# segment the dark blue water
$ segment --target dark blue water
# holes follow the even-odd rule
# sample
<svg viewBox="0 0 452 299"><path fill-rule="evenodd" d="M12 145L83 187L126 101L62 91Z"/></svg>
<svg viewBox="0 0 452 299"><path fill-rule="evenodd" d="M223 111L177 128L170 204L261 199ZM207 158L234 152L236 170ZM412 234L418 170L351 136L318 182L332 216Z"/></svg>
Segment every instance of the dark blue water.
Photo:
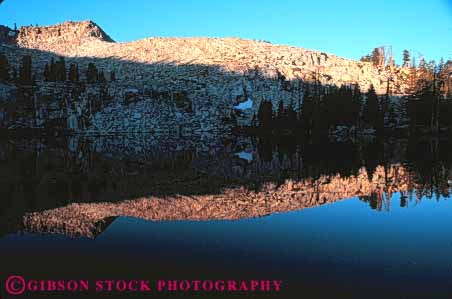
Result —
<svg viewBox="0 0 452 299"><path fill-rule="evenodd" d="M0 200L0 275L2 298L6 297L3 283L9 275L15 274L34 279L79 279L218 280L279 280L283 282L281 292L208 294L189 293L163 294L71 294L73 298L134 297L183 298L452 298L452 292L452 202L450 198L452 171L449 147L434 148L429 144L410 146L402 151L397 145L386 148L384 144L359 145L331 144L318 147L280 146L241 141L218 150L203 151L190 145L179 152L165 151L165 147L146 144L131 145L127 139L108 141L96 140L92 143L86 141L21 143L16 140L0 144ZM73 230L65 228L64 221L80 221L80 227L84 227L83 216L92 210L92 204L107 203L113 209L95 221L110 215L126 201L148 196L159 200L167 198L167 204L160 205L162 218L177 220L154 221L120 215L110 219L94 234L70 235ZM203 210L215 210L202 221L179 220L193 219L196 200L205 196L223 196L227 188L245 188L258 191L269 212L259 210L255 219L249 205L242 211L238 202L250 200L239 196L223 199L224 211L214 209L215 200L201 201ZM318 191L339 177L343 178L335 185L340 191L343 187L361 189L360 197L340 196L332 189ZM185 195L188 210L168 212L174 198L181 194ZM289 193L287 179L305 185L301 201ZM353 181L363 166L371 177ZM231 212L235 220L222 220L221 212ZM120 211L138 215L136 205ZM46 298L45 294L29 294L20 298ZM290 206L280 214L271 206ZM68 214L68 208L75 203L81 206ZM371 190L364 186L373 179ZM263 192L269 182L275 186ZM305 208L297 208L300 201ZM405 168L403 173L393 172Z"/></svg>
<svg viewBox="0 0 452 299"><path fill-rule="evenodd" d="M446 198L423 200L403 208L399 204L398 194L394 194L387 212L372 211L366 203L354 198L319 207L258 218L233 221L177 221L151 222L133 218L119 217L96 239L79 238L73 239L58 235L10 234L0 239L0 245L6 269L27 273L37 273L44 271L61 275L87 275L126 277L131 276L189 278L209 277L215 279L230 277L243 279L260 278L281 279L284 283L284 292L274 298L292 297L296 294L317 297L330 295L334 298L348 297L419 298L446 298L451 290L449 278L452 274L452 233L452 202Z"/></svg>

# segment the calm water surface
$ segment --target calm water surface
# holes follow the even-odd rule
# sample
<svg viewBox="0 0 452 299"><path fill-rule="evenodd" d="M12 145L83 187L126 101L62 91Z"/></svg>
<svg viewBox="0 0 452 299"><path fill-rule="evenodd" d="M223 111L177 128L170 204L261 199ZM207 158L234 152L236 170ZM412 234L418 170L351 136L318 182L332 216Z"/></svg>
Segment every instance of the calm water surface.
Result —
<svg viewBox="0 0 452 299"><path fill-rule="evenodd" d="M446 298L452 296L450 280L452 273L452 203L450 196L450 160L444 145L418 144L416 148L433 149L419 153L421 160L406 145L402 155L396 145L381 144L385 155L366 153L363 146L334 144L336 153L343 153L343 159L335 164L308 154L317 151L299 146L273 145L264 149L261 141L239 140L232 144L221 143L217 149L197 147L196 143L179 145L179 151L161 151L161 142L150 144L148 139L138 145L116 140L60 141L51 145L49 141L27 142L9 140L2 143L2 234L0 244L2 279L11 274L36 275L40 277L62 276L72 278L91 277L165 279L282 279L284 293L255 296L261 298ZM107 202L117 207L125 200L134 200L143 196L165 198L170 202L159 205L163 216L137 214L134 210L128 216L104 214L110 216L95 234L75 233L69 226L55 228L49 219L73 219L64 210L69 205L78 202L77 211L86 212L92 204ZM268 213L257 211L223 211L212 207L214 201L200 202L211 208L212 212L203 212L206 219L194 219L189 207L182 215L177 211L167 212L173 197L179 193L189 197L219 195L226 189L237 189L245 186L263 198L268 206ZM336 194L329 189L339 177L347 188ZM299 197L280 199L297 192L309 194ZM369 180L358 179L360 171L368 173ZM285 192L289 181L293 181L296 187ZM144 166L135 163L145 160L150 162ZM353 197L354 187L362 191ZM144 176L146 184L138 178ZM237 208L226 205L229 210Z"/></svg>

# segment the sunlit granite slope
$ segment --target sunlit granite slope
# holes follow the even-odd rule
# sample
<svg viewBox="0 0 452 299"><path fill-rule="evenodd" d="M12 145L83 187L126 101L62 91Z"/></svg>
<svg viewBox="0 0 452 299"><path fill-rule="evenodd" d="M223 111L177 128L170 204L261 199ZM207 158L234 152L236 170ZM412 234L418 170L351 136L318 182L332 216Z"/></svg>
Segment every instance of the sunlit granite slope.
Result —
<svg viewBox="0 0 452 299"><path fill-rule="evenodd" d="M5 29L3 41L0 34L0 54L6 55L12 68L19 70L24 55L31 55L36 87L33 94L18 94L34 102L37 112L19 121L15 115L3 116L6 127L40 127L62 121L71 131L100 134L123 132L161 132L165 134L182 132L187 135L208 131L217 134L227 131L231 121L239 125L249 125L263 100L271 101L275 111L282 100L285 107L292 105L295 110L299 110L304 97L305 84L319 83L323 86L358 85L365 93L372 83L378 93L386 93L388 81L391 77L390 92L395 98L407 92L410 74L409 67L378 68L369 63L347 59L323 52L296 47L272 44L268 42L235 38L165 38L155 37L129 42L114 42L98 25L91 21L78 22L67 22L57 25L41 27L27 26L15 31ZM82 85L69 82L49 82L43 80L45 66L53 59L58 62L60 56L65 58L67 68L72 63L77 64ZM89 63L93 63L106 75L108 83L86 83L85 76ZM252 100L251 108L238 114L234 108L236 104ZM12 91L9 96L2 97L9 100L15 97ZM111 73L115 73L115 80L108 80Z"/></svg>

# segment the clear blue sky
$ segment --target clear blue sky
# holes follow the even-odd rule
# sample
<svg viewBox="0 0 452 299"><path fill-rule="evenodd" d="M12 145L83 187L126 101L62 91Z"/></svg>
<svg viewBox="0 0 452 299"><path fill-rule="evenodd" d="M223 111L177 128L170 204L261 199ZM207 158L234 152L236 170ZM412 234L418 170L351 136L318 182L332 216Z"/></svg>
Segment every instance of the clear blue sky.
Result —
<svg viewBox="0 0 452 299"><path fill-rule="evenodd" d="M70 20L83 20L90 19L96 22L116 41L129 41L152 36L198 36L221 37L233 36L237 37L268 40L276 44L285 44L320 50L357 60L378 45L392 45L395 58L399 63L403 48L412 49L414 54L423 53L427 59L438 59L442 56L447 59L452 57L452 0L382 0L378 1L356 0L343 1L335 0L314 1L292 0L133 0L126 1L111 0L5 0L0 6L0 24L12 26L16 22L18 26L34 24L48 25Z"/></svg>

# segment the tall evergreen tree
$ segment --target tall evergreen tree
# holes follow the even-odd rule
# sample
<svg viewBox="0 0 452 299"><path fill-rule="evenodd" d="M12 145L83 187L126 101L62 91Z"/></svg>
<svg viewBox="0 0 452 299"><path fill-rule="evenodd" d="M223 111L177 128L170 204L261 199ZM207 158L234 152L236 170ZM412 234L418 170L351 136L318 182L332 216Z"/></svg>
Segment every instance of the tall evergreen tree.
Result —
<svg viewBox="0 0 452 299"><path fill-rule="evenodd" d="M106 81L106 79L103 71L101 70L98 74L98 82L103 83L107 82Z"/></svg>
<svg viewBox="0 0 452 299"><path fill-rule="evenodd" d="M294 109L292 104L290 104L287 109L286 112L286 128L291 129L295 129L296 124L298 120L297 119L297 114Z"/></svg>
<svg viewBox="0 0 452 299"><path fill-rule="evenodd" d="M278 103L278 107L276 115L276 119L275 124L276 128L281 129L284 127L285 118L285 114L283 102L281 99Z"/></svg>
<svg viewBox="0 0 452 299"><path fill-rule="evenodd" d="M59 60L56 65L56 74L55 72L56 77L56 81L58 81L62 82L66 81L66 68L65 61L64 57L60 57Z"/></svg>
<svg viewBox="0 0 452 299"><path fill-rule="evenodd" d="M406 49L404 50L403 51L403 66L409 66L410 62L410 54L408 50Z"/></svg>
<svg viewBox="0 0 452 299"><path fill-rule="evenodd" d="M50 72L50 68L48 63L46 63L45 66L43 74L44 81L50 81L50 76L51 76Z"/></svg>
<svg viewBox="0 0 452 299"><path fill-rule="evenodd" d="M56 67L55 62L53 57L52 57L50 62L49 73L49 79L47 80L52 81L56 81Z"/></svg>
<svg viewBox="0 0 452 299"><path fill-rule="evenodd" d="M89 63L87 68L86 75L86 79L88 83L96 83L98 80L98 72L97 68L94 63Z"/></svg>
<svg viewBox="0 0 452 299"><path fill-rule="evenodd" d="M378 97L376 93L373 85L371 85L367 93L363 113L363 120L370 126L374 128L377 128L379 123L378 124L379 114L379 104Z"/></svg>
<svg viewBox="0 0 452 299"><path fill-rule="evenodd" d="M441 75L445 69L445 64L444 59L442 56L438 62L437 67L437 73Z"/></svg>
<svg viewBox="0 0 452 299"><path fill-rule="evenodd" d="M313 98L312 122L312 137L319 140L326 136L328 132L329 126L328 122L323 118L325 107L324 103L321 99L320 86L316 86L316 90L317 89Z"/></svg>
<svg viewBox="0 0 452 299"><path fill-rule="evenodd" d="M432 86L432 82L429 82L427 85L420 89L418 91L411 99L409 102L409 106L408 113L409 111L410 122L413 128L417 126L432 128L432 117L434 114L435 103L437 99Z"/></svg>
<svg viewBox="0 0 452 299"><path fill-rule="evenodd" d="M284 107L283 102L281 99L278 104L277 116L278 118L282 118L284 115Z"/></svg>
<svg viewBox="0 0 452 299"><path fill-rule="evenodd" d="M353 125L353 119L354 117L352 113L353 109L353 96L351 88L347 86L344 85L343 84L339 90L339 101L342 103L341 108L341 116L339 120L340 124L349 126Z"/></svg>
<svg viewBox="0 0 452 299"><path fill-rule="evenodd" d="M328 92L324 97L324 120L328 125L329 127L333 126L333 127L337 125L339 122L339 120L342 116L340 99L339 98L339 92L337 86L333 86L329 88Z"/></svg>
<svg viewBox="0 0 452 299"><path fill-rule="evenodd" d="M77 82L79 81L79 77L78 68L77 64L75 64L71 63L69 69L69 78L68 78L70 82Z"/></svg>
<svg viewBox="0 0 452 299"><path fill-rule="evenodd" d="M422 68L427 68L427 63L424 57L423 58L422 54L419 60L418 68L424 69Z"/></svg>
<svg viewBox="0 0 452 299"><path fill-rule="evenodd" d="M380 67L382 56L381 58L381 53L379 48L374 48L373 52L372 50L371 58L373 65L378 67L379 65Z"/></svg>
<svg viewBox="0 0 452 299"><path fill-rule="evenodd" d="M265 129L271 129L273 124L273 110L272 103L269 101L263 100L260 105L259 108L258 113L259 127Z"/></svg>
<svg viewBox="0 0 452 299"><path fill-rule="evenodd" d="M306 86L304 92L303 96L303 100L301 104L300 118L300 122L301 128L305 136L307 137L311 136L312 128L313 106L314 106L313 96L309 86Z"/></svg>
<svg viewBox="0 0 452 299"><path fill-rule="evenodd" d="M362 107L362 96L360 88L358 84L355 84L352 97L352 105L351 110L352 120L351 118L352 124L356 125L357 124L359 120Z"/></svg>
<svg viewBox="0 0 452 299"><path fill-rule="evenodd" d="M445 62L443 57L441 57L438 63L437 68L437 75L439 83L438 82L439 90L438 88L438 93L443 96L447 96L448 88L450 80L449 81L450 71L446 63Z"/></svg>
<svg viewBox="0 0 452 299"><path fill-rule="evenodd" d="M32 57L29 55L25 55L27 56L23 56L22 60L22 64L19 73L19 82L22 84L32 84Z"/></svg>

